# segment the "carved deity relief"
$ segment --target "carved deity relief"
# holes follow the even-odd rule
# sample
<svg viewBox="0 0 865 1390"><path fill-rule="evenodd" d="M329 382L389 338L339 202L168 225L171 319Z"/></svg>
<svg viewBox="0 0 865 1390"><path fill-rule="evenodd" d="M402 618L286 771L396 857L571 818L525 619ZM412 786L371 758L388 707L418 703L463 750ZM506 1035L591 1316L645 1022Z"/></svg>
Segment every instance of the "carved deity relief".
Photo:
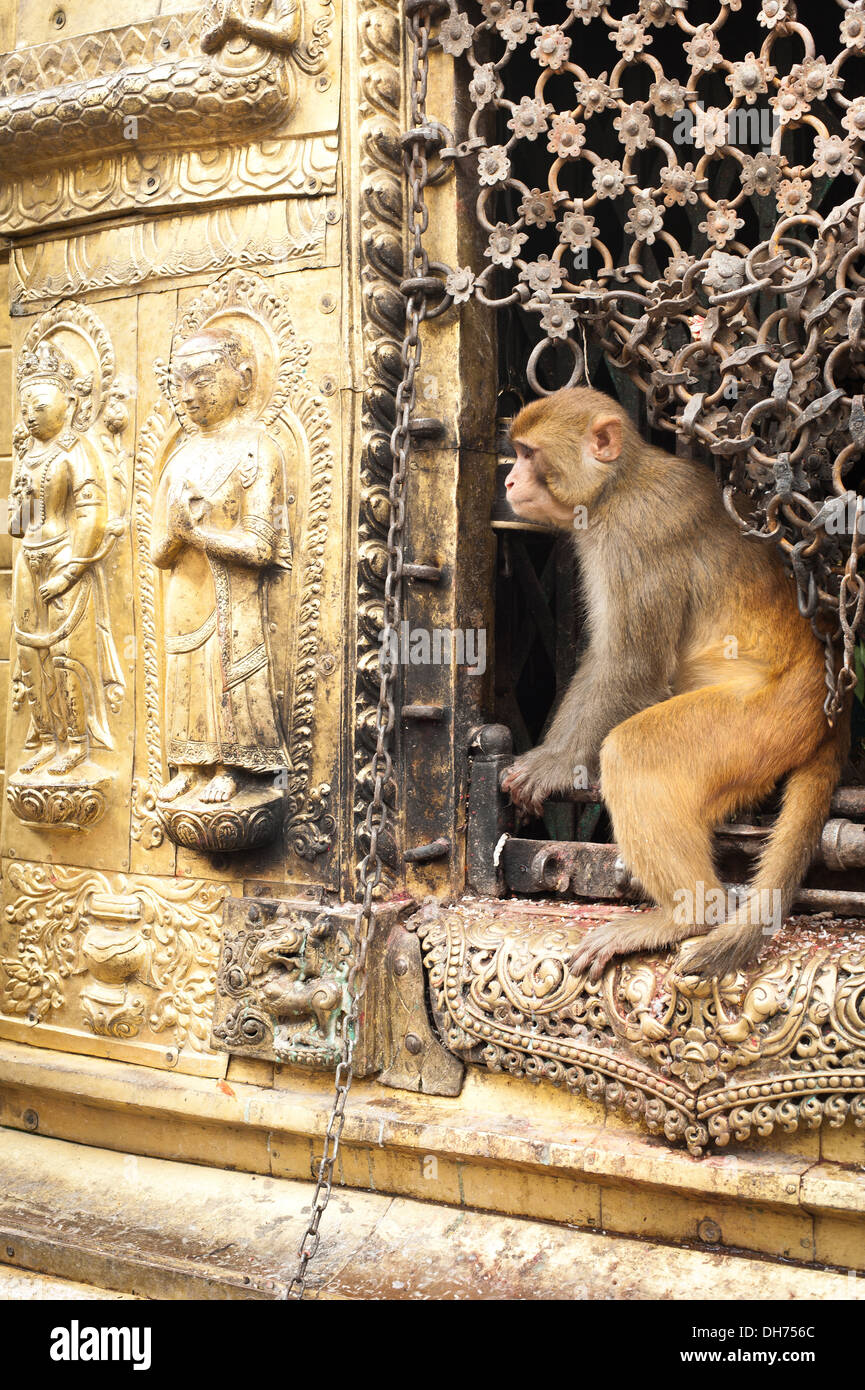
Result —
<svg viewBox="0 0 865 1390"><path fill-rule="evenodd" d="M246 847L256 824L275 832L277 816L261 814L282 795L274 790L288 770L289 760L272 686L273 670L267 630L267 572L274 567L291 568L291 547L285 506L286 466L279 444L267 434L248 409L258 363L238 330L220 325L194 335L174 349L170 384L184 416L185 432L165 464L155 499L151 559L166 574L163 589L163 639L165 655L164 748L173 776L160 788L157 798L169 836L175 830L178 810L191 812L205 840L218 822L206 808L225 806L230 813L252 810L247 834L237 830L237 847Z"/></svg>
<svg viewBox="0 0 865 1390"><path fill-rule="evenodd" d="M293 574L293 546L302 554L308 537L293 535L289 512L320 524L329 501L331 461L321 408L303 378L305 351L297 344L284 307L258 278L233 272L204 291L174 332L169 367L157 366L165 402L144 428L141 451L151 497L142 496L140 515L153 517L138 533L145 599L154 616L147 662L161 674L148 691L148 788L138 790L139 839L158 844L160 830L178 844L208 853L252 849L274 840L285 820L298 851L310 855L325 849L332 820L325 812L326 788L309 791L310 679L291 698L289 651L315 650L318 609L307 563L299 585ZM148 816L158 829L142 835L140 825Z"/></svg>
<svg viewBox="0 0 865 1390"><path fill-rule="evenodd" d="M126 525L126 459L119 441L128 421L121 385L114 376L114 354L105 329L94 314L79 304L69 303L40 316L29 332L17 361L17 379L20 419L15 432L16 455L9 505L10 533L18 539L13 574L12 708L25 713L28 726L22 744L10 741L7 799L16 817L32 825L70 829L91 828L104 815L110 772L102 755L115 748L114 723L125 694L126 682L113 631L105 565Z"/></svg>

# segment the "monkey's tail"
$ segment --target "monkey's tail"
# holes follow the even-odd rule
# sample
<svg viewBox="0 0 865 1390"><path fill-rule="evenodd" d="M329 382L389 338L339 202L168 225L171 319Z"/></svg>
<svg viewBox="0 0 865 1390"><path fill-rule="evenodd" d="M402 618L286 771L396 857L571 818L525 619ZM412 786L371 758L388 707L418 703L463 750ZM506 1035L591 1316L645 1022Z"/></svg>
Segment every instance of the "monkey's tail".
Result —
<svg viewBox="0 0 865 1390"><path fill-rule="evenodd" d="M788 774L780 810L744 902L726 923L714 929L680 962L682 972L721 977L730 972L744 969L755 961L763 945L776 934L792 906L796 892L813 859L831 803L831 799L847 753L847 719L841 719L838 727L818 748L811 758Z"/></svg>

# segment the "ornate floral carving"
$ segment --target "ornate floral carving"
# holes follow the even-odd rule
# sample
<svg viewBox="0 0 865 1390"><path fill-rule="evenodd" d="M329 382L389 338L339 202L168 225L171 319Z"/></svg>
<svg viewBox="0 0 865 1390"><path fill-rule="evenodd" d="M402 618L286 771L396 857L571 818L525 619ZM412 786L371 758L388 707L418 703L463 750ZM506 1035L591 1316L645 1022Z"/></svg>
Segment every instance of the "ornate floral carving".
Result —
<svg viewBox="0 0 865 1390"><path fill-rule="evenodd" d="M252 805L238 805L236 797L229 806L206 813L189 806L160 806L157 800L155 809L159 822L174 842L198 851L215 854L254 849L273 840L278 833L283 820L283 801L280 792L268 792L264 802L260 792Z"/></svg>
<svg viewBox="0 0 865 1390"><path fill-rule="evenodd" d="M91 228L87 233L12 250L12 306L29 305L98 289L139 286L161 279L237 269L281 269L318 262L324 253L325 199L296 198L256 204L245 204L105 229Z"/></svg>
<svg viewBox="0 0 865 1390"><path fill-rule="evenodd" d="M709 982L675 975L669 958L642 957L611 965L596 986L570 976L566 965L584 931L577 911L501 908L480 901L451 909L425 908L408 924L421 935L437 1021L452 1052L491 1069L548 1080L627 1112L672 1141L685 1141L692 1152L780 1129L841 1124L848 1116L865 1126L865 931L830 933L791 924L773 942L765 960L752 972Z"/></svg>
<svg viewBox="0 0 865 1390"><path fill-rule="evenodd" d="M219 941L222 902L229 893L227 886L193 880L142 878L30 863L12 864L7 868L9 894L2 937L0 1012L8 1017L60 1027L83 1028L105 1036L122 1038L167 1034L179 1050L207 1051Z"/></svg>
<svg viewBox="0 0 865 1390"><path fill-rule="evenodd" d="M109 70L150 67L170 55L176 60L193 58L200 55L201 8L187 13L160 17L142 23L19 49L0 55L0 97L10 99L29 93L42 93L68 83L84 83L102 77Z"/></svg>
<svg viewBox="0 0 865 1390"><path fill-rule="evenodd" d="M74 165L53 165L39 172L38 177L0 182L0 228L6 233L57 222L67 224L95 216L137 209L162 209L246 197L314 195L335 192L338 136L329 134L300 137L287 143L273 138L204 149L123 150L80 161Z"/></svg>

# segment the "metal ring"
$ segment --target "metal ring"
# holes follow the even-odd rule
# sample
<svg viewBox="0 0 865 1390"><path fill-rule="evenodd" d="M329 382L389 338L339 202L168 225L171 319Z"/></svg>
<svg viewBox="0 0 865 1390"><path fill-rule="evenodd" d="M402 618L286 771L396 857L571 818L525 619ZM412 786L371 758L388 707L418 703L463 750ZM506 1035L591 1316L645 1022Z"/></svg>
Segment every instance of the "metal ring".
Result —
<svg viewBox="0 0 865 1390"><path fill-rule="evenodd" d="M572 338L554 339L547 337L537 343L530 356L526 370L527 379L533 391L538 395L549 396L557 389L568 389L574 386L584 373L585 363L582 349ZM568 346L574 354L574 367L568 379L563 386L549 390L541 386L537 378L537 365L541 356L546 348L559 344Z"/></svg>

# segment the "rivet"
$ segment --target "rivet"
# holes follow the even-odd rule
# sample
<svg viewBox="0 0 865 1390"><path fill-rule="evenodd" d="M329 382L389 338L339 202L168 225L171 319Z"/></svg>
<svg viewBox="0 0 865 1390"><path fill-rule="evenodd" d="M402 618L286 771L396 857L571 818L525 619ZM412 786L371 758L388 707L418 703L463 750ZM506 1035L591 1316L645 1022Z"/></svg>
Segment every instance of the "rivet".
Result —
<svg viewBox="0 0 865 1390"><path fill-rule="evenodd" d="M327 654L321 660L321 669L327 673L333 672L336 664L334 656Z"/></svg>
<svg viewBox="0 0 865 1390"><path fill-rule="evenodd" d="M398 976L403 976L407 974L409 968L409 964L406 958L402 956L398 956L394 963L394 973Z"/></svg>
<svg viewBox="0 0 865 1390"><path fill-rule="evenodd" d="M327 74L320 74L316 80L315 86L318 91L322 92L327 91L332 84L332 78Z"/></svg>
<svg viewBox="0 0 865 1390"><path fill-rule="evenodd" d="M32 1109L28 1109L23 1112L22 1119L26 1128L30 1130L37 1130L39 1121L38 1113Z"/></svg>
<svg viewBox="0 0 865 1390"><path fill-rule="evenodd" d="M319 306L322 313L328 314L333 312L336 307L336 301L333 295L326 294L321 297Z"/></svg>
<svg viewBox="0 0 865 1390"><path fill-rule="evenodd" d="M422 1049L422 1042L414 1033L408 1033L405 1037L405 1046L407 1051L415 1056L420 1053Z"/></svg>
<svg viewBox="0 0 865 1390"><path fill-rule="evenodd" d="M66 22L66 13L61 9L57 9L52 16L52 22L56 28L60 28L64 27Z"/></svg>
<svg viewBox="0 0 865 1390"><path fill-rule="evenodd" d="M320 388L323 394L327 396L332 396L336 390L336 382L334 378L330 376L324 376L320 383Z"/></svg>
<svg viewBox="0 0 865 1390"><path fill-rule="evenodd" d="M331 207L326 210L325 218L326 222L331 225L337 224L340 221L341 213L339 209L335 207Z"/></svg>
<svg viewBox="0 0 865 1390"><path fill-rule="evenodd" d="M705 1219L699 1223L698 1230L698 1236L704 1243L711 1244L719 1244L722 1239L722 1232L720 1226L714 1221L710 1219Z"/></svg>

